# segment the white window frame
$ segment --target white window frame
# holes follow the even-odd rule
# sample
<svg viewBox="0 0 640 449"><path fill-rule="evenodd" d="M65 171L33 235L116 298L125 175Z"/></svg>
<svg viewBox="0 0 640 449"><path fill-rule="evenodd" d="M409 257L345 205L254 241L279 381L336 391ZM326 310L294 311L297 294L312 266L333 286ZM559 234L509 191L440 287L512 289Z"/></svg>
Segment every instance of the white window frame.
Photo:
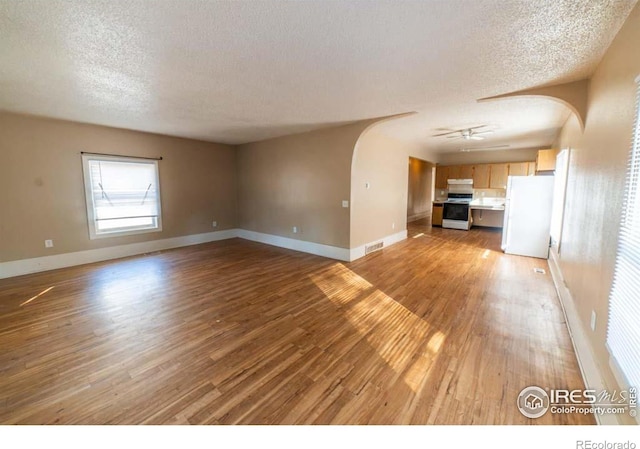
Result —
<svg viewBox="0 0 640 449"><path fill-rule="evenodd" d="M623 389L634 387L638 390L640 379L637 370L640 353L640 342L637 331L637 320L640 310L640 299L637 295L640 291L640 278L634 274L640 272L640 255L638 234L640 223L636 217L637 198L640 193L640 75L636 80L636 113L624 195L624 199L613 280L609 300L609 315L606 345L610 354L610 365L617 380ZM640 424L640 416L635 418Z"/></svg>
<svg viewBox="0 0 640 449"><path fill-rule="evenodd" d="M162 219L161 202L158 161L150 159L133 157L100 155L88 153L83 153L82 158L83 174L85 191L85 195L89 234L91 240L149 233L158 232L162 232ZM96 228L95 206L93 199L89 161L104 161L115 162L144 163L154 166L155 174L155 180L157 188L157 208L158 212L157 223L157 227L152 228L148 228L117 230L105 232L98 232Z"/></svg>

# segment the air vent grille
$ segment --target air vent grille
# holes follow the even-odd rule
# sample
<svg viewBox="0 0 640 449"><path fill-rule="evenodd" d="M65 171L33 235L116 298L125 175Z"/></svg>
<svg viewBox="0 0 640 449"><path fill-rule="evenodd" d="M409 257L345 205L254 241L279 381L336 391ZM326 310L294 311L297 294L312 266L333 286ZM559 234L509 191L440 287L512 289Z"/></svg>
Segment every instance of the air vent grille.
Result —
<svg viewBox="0 0 640 449"><path fill-rule="evenodd" d="M383 240L379 242L371 244L365 246L365 255L378 250L382 249L384 245L384 244Z"/></svg>

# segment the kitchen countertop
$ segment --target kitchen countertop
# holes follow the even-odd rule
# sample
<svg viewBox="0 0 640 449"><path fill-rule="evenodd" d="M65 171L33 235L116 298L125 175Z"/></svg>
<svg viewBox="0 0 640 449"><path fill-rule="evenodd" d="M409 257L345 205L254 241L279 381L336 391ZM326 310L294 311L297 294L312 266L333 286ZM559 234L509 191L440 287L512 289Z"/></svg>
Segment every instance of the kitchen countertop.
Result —
<svg viewBox="0 0 640 449"><path fill-rule="evenodd" d="M471 201L470 206L471 209L482 210L491 210L504 211L505 198L494 198L485 197L481 198L477 198Z"/></svg>

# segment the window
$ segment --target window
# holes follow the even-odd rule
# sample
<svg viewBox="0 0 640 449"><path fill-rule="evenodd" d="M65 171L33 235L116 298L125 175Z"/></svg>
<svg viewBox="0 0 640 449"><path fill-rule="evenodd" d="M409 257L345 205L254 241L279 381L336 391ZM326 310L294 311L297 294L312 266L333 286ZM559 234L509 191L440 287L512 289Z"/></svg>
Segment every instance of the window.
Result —
<svg viewBox="0 0 640 449"><path fill-rule="evenodd" d="M607 345L612 356L612 365L623 388L632 387L640 388L640 328L638 318L640 314L640 117L640 77L635 81L638 82L636 102L637 106L633 139L626 180L625 193L612 289L610 294L609 317L607 340Z"/></svg>
<svg viewBox="0 0 640 449"><path fill-rule="evenodd" d="M152 160L82 154L89 229L91 239L148 232L162 231L158 167L157 160Z"/></svg>

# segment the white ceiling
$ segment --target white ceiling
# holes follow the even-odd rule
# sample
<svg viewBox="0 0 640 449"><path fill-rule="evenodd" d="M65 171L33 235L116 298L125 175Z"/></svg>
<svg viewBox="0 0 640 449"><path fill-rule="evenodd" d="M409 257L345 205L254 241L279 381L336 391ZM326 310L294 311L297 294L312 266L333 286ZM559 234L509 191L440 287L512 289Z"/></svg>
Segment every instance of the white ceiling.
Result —
<svg viewBox="0 0 640 449"><path fill-rule="evenodd" d="M426 145L434 151L458 151L461 141L428 137L442 129L489 124L497 131L476 146L507 144L517 148L549 145L568 114L568 109L547 99L513 99L477 104L476 99L545 84L580 80L590 75L637 0L456 0L226 1L140 0L66 1L0 0L0 110L4 110L233 144L253 141L357 120L414 111L419 114L382 125L383 132Z"/></svg>

